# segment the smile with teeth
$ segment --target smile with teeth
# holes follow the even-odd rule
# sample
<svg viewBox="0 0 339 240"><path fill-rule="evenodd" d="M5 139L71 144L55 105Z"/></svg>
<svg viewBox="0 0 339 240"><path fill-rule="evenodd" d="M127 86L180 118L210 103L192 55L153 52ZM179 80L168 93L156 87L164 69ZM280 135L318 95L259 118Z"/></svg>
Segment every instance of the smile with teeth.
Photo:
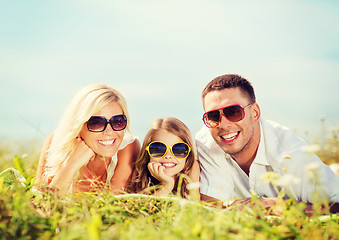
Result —
<svg viewBox="0 0 339 240"><path fill-rule="evenodd" d="M115 140L116 139L111 139L109 140L98 140L98 142L102 145L106 146L110 146L114 144Z"/></svg>
<svg viewBox="0 0 339 240"><path fill-rule="evenodd" d="M238 136L239 132L233 132L235 133L231 133L223 135L220 137L227 141L229 141L233 140Z"/></svg>
<svg viewBox="0 0 339 240"><path fill-rule="evenodd" d="M178 164L167 162L162 163L160 164L166 168L172 168L176 166Z"/></svg>

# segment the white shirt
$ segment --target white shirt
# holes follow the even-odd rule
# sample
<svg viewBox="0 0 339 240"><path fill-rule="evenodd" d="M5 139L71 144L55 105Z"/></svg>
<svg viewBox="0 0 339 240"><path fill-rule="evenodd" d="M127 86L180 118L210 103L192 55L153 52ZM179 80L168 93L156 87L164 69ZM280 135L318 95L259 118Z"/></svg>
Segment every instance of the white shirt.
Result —
<svg viewBox="0 0 339 240"><path fill-rule="evenodd" d="M118 158L117 157L117 152L112 158L112 159L107 169L107 173L106 186L109 186L111 178L113 177L115 169L117 165ZM136 137L131 135L130 133L126 131L124 135L123 139L118 149L118 151L124 148L128 145L135 141Z"/></svg>
<svg viewBox="0 0 339 240"><path fill-rule="evenodd" d="M196 141L201 171L200 177L201 181L200 192L205 195L225 201L240 198L252 197L251 191L259 196L268 197L277 197L278 195L273 185L267 182L263 177L269 176L278 178L276 186L279 191L283 188L285 193L299 201L309 202L313 202L315 198L314 190L322 197L326 197L332 202L339 202L339 177L312 152L307 152L307 144L302 140L296 136L288 129L274 122L261 119L260 122L261 136L257 154L250 168L249 176L239 167L237 163L216 144L207 127L203 127L196 135Z"/></svg>

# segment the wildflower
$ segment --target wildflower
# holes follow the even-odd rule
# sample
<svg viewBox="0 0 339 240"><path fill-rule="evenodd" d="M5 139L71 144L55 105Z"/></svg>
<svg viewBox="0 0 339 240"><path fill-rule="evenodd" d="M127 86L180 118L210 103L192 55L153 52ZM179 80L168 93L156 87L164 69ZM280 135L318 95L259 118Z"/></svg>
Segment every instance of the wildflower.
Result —
<svg viewBox="0 0 339 240"><path fill-rule="evenodd" d="M179 199L181 200L178 200L179 205L182 207L186 206L188 202L188 201L184 199Z"/></svg>
<svg viewBox="0 0 339 240"><path fill-rule="evenodd" d="M192 190L199 189L200 185L200 183L198 182L191 182L193 183L189 183L187 186L187 189L190 190Z"/></svg>
<svg viewBox="0 0 339 240"><path fill-rule="evenodd" d="M302 147L302 150L305 152L311 153L316 152L321 150L321 146L317 144L311 144L313 145L309 145Z"/></svg>
<svg viewBox="0 0 339 240"><path fill-rule="evenodd" d="M320 163L316 162L312 162L312 163L307 164L305 168L306 174L310 179L315 178L317 176L316 172L320 167Z"/></svg>
<svg viewBox="0 0 339 240"><path fill-rule="evenodd" d="M273 172L268 172L264 174L259 177L265 181L265 182L275 184L276 182L280 177L281 176L277 173Z"/></svg>
<svg viewBox="0 0 339 240"><path fill-rule="evenodd" d="M288 186L293 184L294 185L300 184L301 183L301 179L291 174L285 174L285 175L278 179L276 183L279 186Z"/></svg>
<svg viewBox="0 0 339 240"><path fill-rule="evenodd" d="M22 154L21 158L24 158L28 157L28 154L24 153L26 154Z"/></svg>

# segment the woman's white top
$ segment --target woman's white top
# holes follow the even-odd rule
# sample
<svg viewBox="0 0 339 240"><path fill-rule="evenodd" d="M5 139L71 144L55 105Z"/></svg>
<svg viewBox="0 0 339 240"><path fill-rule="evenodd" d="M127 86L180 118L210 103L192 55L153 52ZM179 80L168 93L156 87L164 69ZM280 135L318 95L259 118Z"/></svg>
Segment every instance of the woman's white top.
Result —
<svg viewBox="0 0 339 240"><path fill-rule="evenodd" d="M135 139L138 137L133 136L128 132L126 131L124 135L123 139L118 149L117 153L113 156L109 165L107 169L107 177L105 185L108 186L109 186L110 181L114 174L115 168L116 168L118 159L117 156L118 151L124 148L128 145L135 141ZM68 193L72 193L73 183L70 186Z"/></svg>
<svg viewBox="0 0 339 240"><path fill-rule="evenodd" d="M117 153L112 157L112 158L110 163L107 169L107 173L106 186L108 186L112 177L113 177L115 169L117 165L118 158L117 157ZM122 149L126 147L128 145L135 141L136 137L131 135L130 133L126 131L124 135L123 139L119 147L117 152Z"/></svg>

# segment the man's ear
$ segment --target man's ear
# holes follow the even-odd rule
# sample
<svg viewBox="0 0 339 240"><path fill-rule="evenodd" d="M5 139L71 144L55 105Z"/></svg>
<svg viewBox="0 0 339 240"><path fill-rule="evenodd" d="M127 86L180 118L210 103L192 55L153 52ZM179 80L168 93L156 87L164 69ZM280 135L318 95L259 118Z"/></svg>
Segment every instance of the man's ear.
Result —
<svg viewBox="0 0 339 240"><path fill-rule="evenodd" d="M253 119L257 121L260 119L261 113L259 105L257 103L253 103L252 108L253 115Z"/></svg>

